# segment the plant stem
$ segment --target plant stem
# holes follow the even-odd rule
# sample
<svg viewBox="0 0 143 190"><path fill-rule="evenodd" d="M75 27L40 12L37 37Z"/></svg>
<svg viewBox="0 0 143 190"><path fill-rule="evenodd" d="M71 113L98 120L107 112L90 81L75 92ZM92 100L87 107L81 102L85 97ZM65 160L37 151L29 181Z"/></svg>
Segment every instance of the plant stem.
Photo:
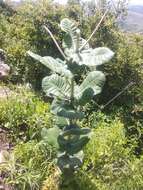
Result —
<svg viewBox="0 0 143 190"><path fill-rule="evenodd" d="M63 51L56 40L52 33L48 28L49 27L46 27L45 25L43 26L45 29L50 35L54 42L61 54L64 58L66 60L67 59Z"/></svg>
<svg viewBox="0 0 143 190"><path fill-rule="evenodd" d="M71 81L71 103L73 103L74 95L74 78L72 78Z"/></svg>
<svg viewBox="0 0 143 190"><path fill-rule="evenodd" d="M74 78L72 78L71 81L71 90L70 103L72 107L74 103ZM70 120L70 125L74 124L73 123L73 120L71 118Z"/></svg>
<svg viewBox="0 0 143 190"><path fill-rule="evenodd" d="M80 30L78 28L76 31L76 35L77 37L76 42L75 53L79 53L79 49L80 39Z"/></svg>
<svg viewBox="0 0 143 190"><path fill-rule="evenodd" d="M108 10L106 10L106 11L97 25L92 33L88 39L83 45L80 49L81 52L83 49L91 39L96 32L99 28L102 22L106 16L108 12Z"/></svg>

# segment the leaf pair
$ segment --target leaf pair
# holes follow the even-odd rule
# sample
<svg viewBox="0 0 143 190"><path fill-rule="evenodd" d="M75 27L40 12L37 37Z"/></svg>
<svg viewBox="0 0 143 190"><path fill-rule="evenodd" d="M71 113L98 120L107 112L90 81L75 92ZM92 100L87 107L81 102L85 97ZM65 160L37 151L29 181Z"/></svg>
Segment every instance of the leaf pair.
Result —
<svg viewBox="0 0 143 190"><path fill-rule="evenodd" d="M99 65L103 64L107 62L113 57L114 53L108 48L104 47L96 48L94 49L90 48L88 43L85 45L86 40L78 36L79 30L74 22L66 18L62 20L60 25L62 30L65 32L66 32L66 34L63 41L63 47L67 56L71 58L72 58L73 62L75 62L80 65L85 65L89 67L95 67ZM78 47L78 52L77 49L77 45ZM82 47L82 52L81 50Z"/></svg>
<svg viewBox="0 0 143 190"><path fill-rule="evenodd" d="M73 126L72 128L64 131L60 133L59 137L58 138L58 142L60 146L60 151L61 149L63 153L65 150L68 154L73 155L81 151L85 145L86 145L90 138L89 139L89 135L91 131L89 128L80 128L77 126Z"/></svg>
<svg viewBox="0 0 143 190"><path fill-rule="evenodd" d="M72 155L76 154L81 151L84 146L86 145L89 140L90 129L87 129L73 128L64 132L62 132L58 127L54 127L52 128L48 128L50 129L43 128L41 134L43 140L47 143L56 148L56 149L61 151L64 152L66 151L68 154ZM70 137L70 138L67 137L71 136Z"/></svg>
<svg viewBox="0 0 143 190"><path fill-rule="evenodd" d="M52 113L60 117L62 117L67 118L71 120L74 119L72 120L83 119L84 117L84 113L81 112L76 110L77 109L74 109L72 105L69 105L71 104L67 101L59 101L56 99L55 99L52 104L51 109Z"/></svg>
<svg viewBox="0 0 143 190"><path fill-rule="evenodd" d="M75 85L74 89L75 93L74 92L74 97L76 100L77 101L81 103L79 104L85 104L93 98L93 96L99 94L101 91L105 81L105 77L103 73L99 71L92 71L94 72L89 72L88 76L85 79L80 86L76 85ZM63 98L68 100L69 99L70 99L71 88L71 84L70 83L67 79L56 74L49 76L44 78L42 84L43 89L47 96L60 97L61 99Z"/></svg>

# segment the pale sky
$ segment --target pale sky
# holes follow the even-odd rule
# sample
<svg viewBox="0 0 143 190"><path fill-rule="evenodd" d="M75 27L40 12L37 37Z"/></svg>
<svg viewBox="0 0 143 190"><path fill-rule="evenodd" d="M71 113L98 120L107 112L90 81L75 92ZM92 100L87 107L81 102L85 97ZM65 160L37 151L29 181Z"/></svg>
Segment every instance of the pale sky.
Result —
<svg viewBox="0 0 143 190"><path fill-rule="evenodd" d="M131 0L131 2L132 4L143 5L143 0Z"/></svg>
<svg viewBox="0 0 143 190"><path fill-rule="evenodd" d="M129 0L130 4L133 5L143 5L143 0ZM67 0L55 0L55 2L62 3L63 4L67 2ZM89 0L81 0L84 1L91 1ZM15 1L21 1L19 0L12 0ZM95 0L95 1L96 1L97 0Z"/></svg>
<svg viewBox="0 0 143 190"><path fill-rule="evenodd" d="M129 0L130 2L130 4L137 5L143 5L143 0ZM55 0L56 2L61 3L66 3L68 1L66 0ZM88 0L82 0L85 1L90 1Z"/></svg>

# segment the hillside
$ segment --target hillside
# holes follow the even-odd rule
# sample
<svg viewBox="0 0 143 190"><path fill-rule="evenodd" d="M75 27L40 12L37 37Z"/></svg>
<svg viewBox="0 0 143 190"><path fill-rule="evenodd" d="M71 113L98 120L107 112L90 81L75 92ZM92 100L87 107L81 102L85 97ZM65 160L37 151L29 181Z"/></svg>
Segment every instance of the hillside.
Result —
<svg viewBox="0 0 143 190"><path fill-rule="evenodd" d="M143 14L143 5L136 5L132 6L129 6L129 10L134 12Z"/></svg>
<svg viewBox="0 0 143 190"><path fill-rule="evenodd" d="M137 6L130 6L129 9L127 18L120 23L121 27L124 31L133 32L139 33L143 33L143 6L135 5Z"/></svg>

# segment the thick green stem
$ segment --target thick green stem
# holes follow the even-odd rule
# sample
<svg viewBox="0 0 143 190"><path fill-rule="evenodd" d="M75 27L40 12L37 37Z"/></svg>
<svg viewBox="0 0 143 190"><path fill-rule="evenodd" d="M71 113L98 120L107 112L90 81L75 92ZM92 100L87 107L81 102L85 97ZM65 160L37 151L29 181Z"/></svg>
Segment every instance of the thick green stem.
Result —
<svg viewBox="0 0 143 190"><path fill-rule="evenodd" d="M72 78L71 81L71 90L70 103L72 107L74 103L74 78ZM70 121L70 125L73 124L72 118Z"/></svg>
<svg viewBox="0 0 143 190"><path fill-rule="evenodd" d="M71 81L71 95L70 100L72 105L74 102L73 103L74 99L74 78L72 78Z"/></svg>
<svg viewBox="0 0 143 190"><path fill-rule="evenodd" d="M76 41L75 53L79 53L80 41L80 30L78 28L76 31L77 38Z"/></svg>

